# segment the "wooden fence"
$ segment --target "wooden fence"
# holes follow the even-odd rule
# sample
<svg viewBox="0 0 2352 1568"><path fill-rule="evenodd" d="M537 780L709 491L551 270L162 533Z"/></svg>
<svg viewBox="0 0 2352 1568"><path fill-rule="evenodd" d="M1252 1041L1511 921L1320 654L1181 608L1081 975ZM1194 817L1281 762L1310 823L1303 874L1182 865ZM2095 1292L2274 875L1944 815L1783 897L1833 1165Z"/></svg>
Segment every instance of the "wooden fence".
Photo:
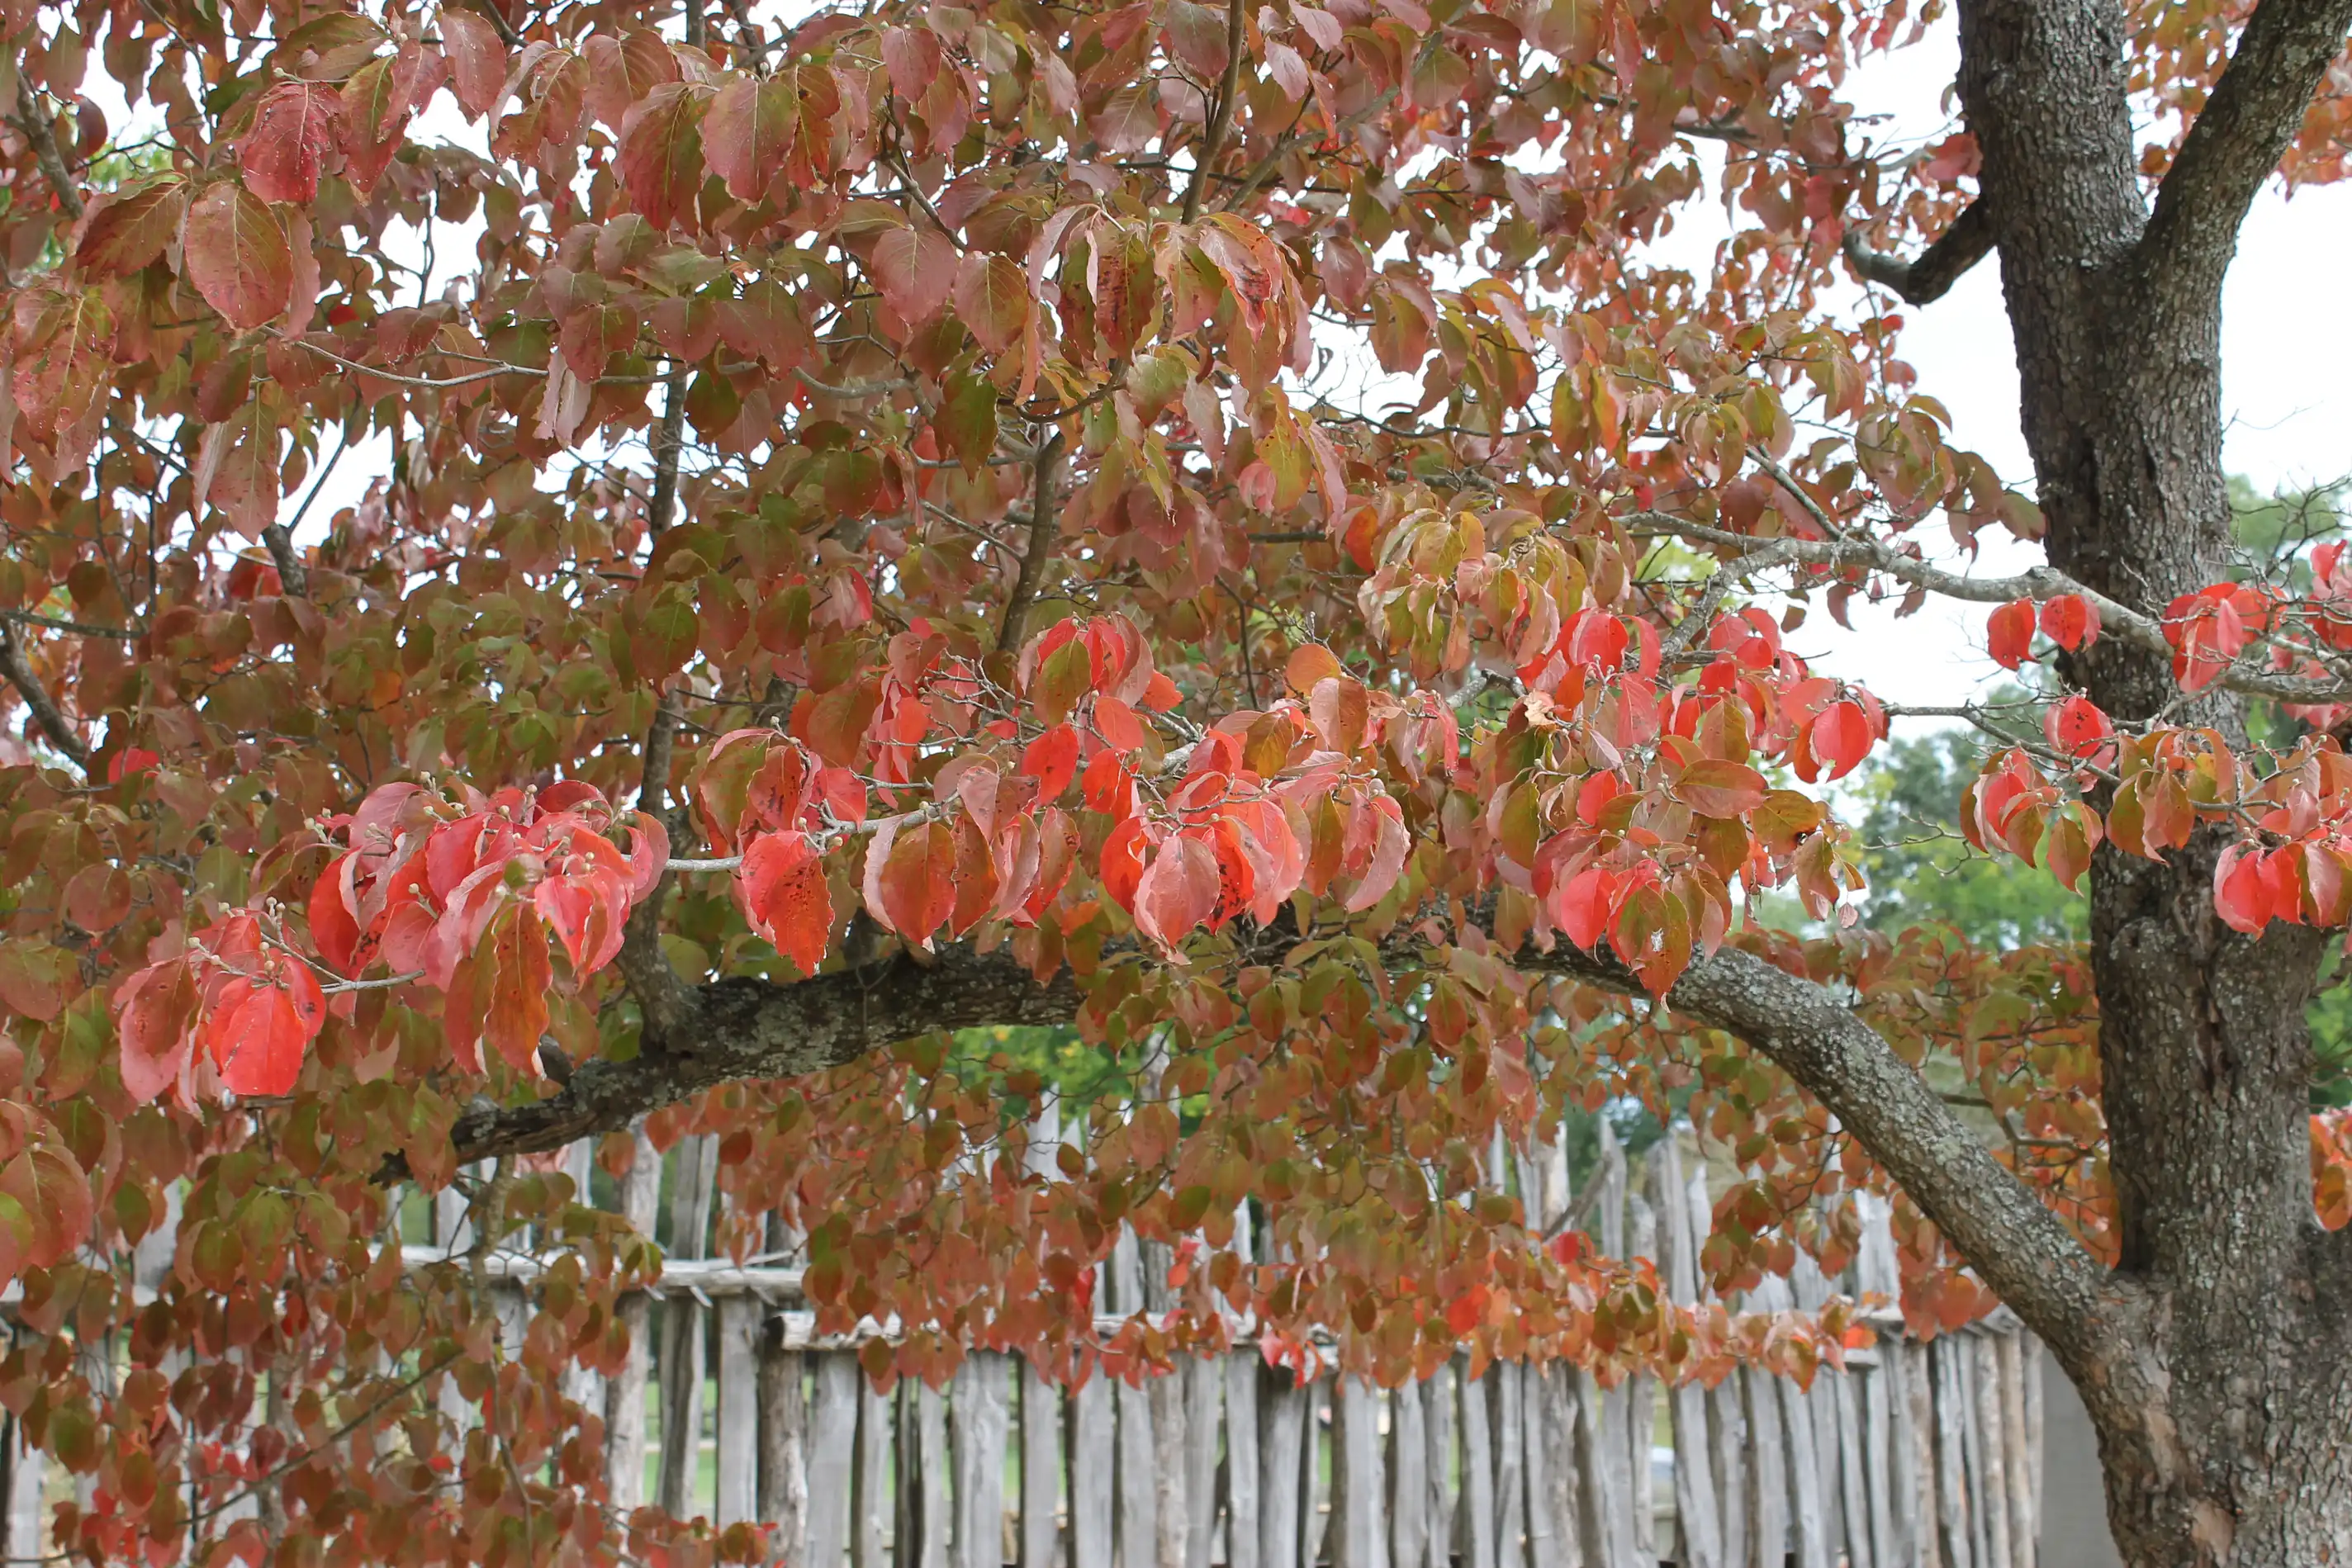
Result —
<svg viewBox="0 0 2352 1568"><path fill-rule="evenodd" d="M1905 1338L1895 1314L1878 1314L1879 1342L1809 1386L1746 1368L1712 1388L1634 1377L1612 1389L1573 1366L1497 1364L1473 1380L1460 1358L1426 1381L1391 1390L1327 1375L1302 1385L1246 1346L1132 1388L1100 1377L1067 1392L1005 1354L973 1354L944 1392L909 1384L879 1396L861 1375L854 1345L815 1340L795 1268L708 1260L717 1160L712 1140L689 1137L667 1155L670 1247L660 1287L625 1301L634 1344L627 1366L609 1381L580 1372L574 1396L606 1412L611 1500L623 1511L651 1500L677 1515L772 1523L776 1558L797 1568L2034 1568L2042 1506L2040 1349L2006 1312L1927 1343ZM1676 1301L1699 1300L1698 1247L1711 1213L1703 1173L1685 1174L1673 1139L1653 1147L1638 1191L1607 1129L1582 1224L1606 1251L1650 1255ZM1818 1305L1835 1291L1895 1293L1894 1245L1878 1211L1848 1280L1769 1280L1744 1304L1760 1310ZM1128 1236L1104 1271L1106 1325L1165 1306L1162 1260ZM1548 1227L1569 1215L1566 1155L1557 1145L1496 1160L1496 1174ZM7 1556L40 1555L45 1484L38 1456L11 1454L6 1479ZM616 1205L641 1231L654 1231L665 1165L643 1136ZM425 1267L468 1249L464 1199L445 1192L410 1261ZM540 1264L525 1253L488 1258L518 1343ZM586 1146L573 1166L586 1191Z"/></svg>

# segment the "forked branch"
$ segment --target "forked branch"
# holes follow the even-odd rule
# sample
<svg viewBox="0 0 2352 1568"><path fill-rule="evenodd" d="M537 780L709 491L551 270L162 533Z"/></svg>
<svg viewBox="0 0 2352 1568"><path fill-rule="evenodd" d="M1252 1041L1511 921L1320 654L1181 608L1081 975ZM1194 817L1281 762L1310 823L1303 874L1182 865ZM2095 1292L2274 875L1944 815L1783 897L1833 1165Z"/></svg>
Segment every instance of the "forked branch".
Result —
<svg viewBox="0 0 2352 1568"><path fill-rule="evenodd" d="M1843 252L1853 268L1864 278L1889 288L1911 304L1925 304L1940 298L1994 247L1995 238L1987 205L1981 197L1966 207L1953 224L1916 259L1907 262L1869 249L1858 228L1847 228L1843 242Z"/></svg>

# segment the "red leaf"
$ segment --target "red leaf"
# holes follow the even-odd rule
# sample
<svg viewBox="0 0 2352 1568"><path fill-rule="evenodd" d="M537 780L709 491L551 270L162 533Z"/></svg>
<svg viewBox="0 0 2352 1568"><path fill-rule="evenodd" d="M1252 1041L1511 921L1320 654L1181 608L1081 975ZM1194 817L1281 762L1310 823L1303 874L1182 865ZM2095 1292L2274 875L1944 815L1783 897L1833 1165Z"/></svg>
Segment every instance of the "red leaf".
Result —
<svg viewBox="0 0 2352 1568"><path fill-rule="evenodd" d="M314 884L308 905L312 943L332 968L347 976L353 974L353 963L362 935L346 898L345 880L353 869L353 855L347 853L331 863Z"/></svg>
<svg viewBox="0 0 2352 1568"><path fill-rule="evenodd" d="M444 7L439 19L443 49L451 69L455 96L469 119L478 119L496 109L508 76L508 53L495 28L487 20L454 7Z"/></svg>
<svg viewBox="0 0 2352 1568"><path fill-rule="evenodd" d="M11 1201L17 1212L5 1214L5 1223L0 1225L0 1254L14 1253L17 1272L25 1265L47 1269L65 1260L88 1239L93 1210L89 1179L73 1160L46 1139L20 1151L0 1169L0 1197Z"/></svg>
<svg viewBox="0 0 2352 1568"><path fill-rule="evenodd" d="M710 171L723 180L730 194L746 203L757 202L783 171L800 111L794 80L790 75L762 80L750 76L732 77L712 100L702 126L702 143Z"/></svg>
<svg viewBox="0 0 2352 1568"><path fill-rule="evenodd" d="M1738 818L1763 804L1767 789L1766 780L1756 769L1738 763L1706 758L1691 765L1674 787L1674 793L1703 816L1722 819ZM1600 775L1613 779L1614 775Z"/></svg>
<svg viewBox="0 0 2352 1568"><path fill-rule="evenodd" d="M1211 848L1195 837L1179 836L1165 841L1141 876L1134 893L1134 913L1139 931L1171 950L1207 920L1217 905L1220 883L1218 866Z"/></svg>
<svg viewBox="0 0 2352 1568"><path fill-rule="evenodd" d="M1826 777L1830 781L1843 777L1867 756L1874 741L1871 723L1860 706L1848 700L1831 705L1813 724L1810 737L1814 757L1833 766Z"/></svg>
<svg viewBox="0 0 2352 1568"><path fill-rule="evenodd" d="M306 82L286 82L267 91L238 149L247 189L265 202L308 205L315 200L322 161L337 142L341 105L333 89Z"/></svg>
<svg viewBox="0 0 2352 1568"><path fill-rule="evenodd" d="M2033 601L2021 599L2003 605L1992 612L1989 622L1988 652L1994 660L2009 669L2016 669L2032 657L2032 643L2036 622Z"/></svg>
<svg viewBox="0 0 2352 1568"><path fill-rule="evenodd" d="M834 915L830 891L821 859L804 834L794 831L755 836L746 847L736 882L737 896L753 927L805 976L814 975L828 948L833 935Z"/></svg>
<svg viewBox="0 0 2352 1568"><path fill-rule="evenodd" d="M184 960L173 959L136 971L116 994L113 1004L121 1046L120 1071L126 1092L139 1103L148 1103L179 1082L192 1053L194 1040L190 1028L199 998Z"/></svg>
<svg viewBox="0 0 2352 1568"><path fill-rule="evenodd" d="M2087 697L2075 694L2053 706L2044 716L2044 731L2052 746L2065 755L2078 758L2089 758L2105 749L2114 733L2112 725L2102 710Z"/></svg>
<svg viewBox="0 0 2352 1568"><path fill-rule="evenodd" d="M285 309L293 281L293 261L277 216L254 194L235 183L216 183L189 209L184 230L183 266L185 276L212 308L239 331L257 328Z"/></svg>
<svg viewBox="0 0 2352 1568"><path fill-rule="evenodd" d="M934 230L911 226L890 229L874 245L872 271L887 305L909 325L920 325L937 316L947 303L954 277L957 253L948 240Z"/></svg>
<svg viewBox="0 0 2352 1568"><path fill-rule="evenodd" d="M532 911L516 903L502 910L492 925L480 956L495 959L496 972L481 1029L482 1035L511 1067L535 1074L542 1071L538 1048L550 1022L547 998L553 983L552 967L541 923Z"/></svg>
<svg viewBox="0 0 2352 1568"><path fill-rule="evenodd" d="M1096 697L1093 709L1093 721L1096 731L1108 747L1121 754L1131 752L1141 747L1145 737L1144 728L1130 707L1108 695Z"/></svg>
<svg viewBox="0 0 2352 1568"><path fill-rule="evenodd" d="M90 217L76 250L76 262L89 272L117 276L139 271L156 259L178 230L186 208L186 187L184 180L169 176L96 199L103 204Z"/></svg>
<svg viewBox="0 0 2352 1568"><path fill-rule="evenodd" d="M1009 257L973 253L964 256L957 274L952 294L961 322L991 354L1005 354L1020 341L1033 312L1025 270Z"/></svg>
<svg viewBox="0 0 2352 1568"><path fill-rule="evenodd" d="M887 928L922 946L949 917L954 906L956 859L952 831L944 823L932 821L901 832L887 828L877 832L868 851L865 894L870 913Z"/></svg>
<svg viewBox="0 0 2352 1568"><path fill-rule="evenodd" d="M2095 606L2080 595L2067 594L2054 597L2042 604L2040 614L2041 630L2061 647L2071 651L2089 646L2095 642L2099 630L2099 617Z"/></svg>
<svg viewBox="0 0 2352 1568"><path fill-rule="evenodd" d="M2257 935L2268 925L2272 913L2270 894L2263 878L2262 853L2256 846L2240 842L2227 847L2217 860L2213 875L2215 909L2231 928L2248 935Z"/></svg>
<svg viewBox="0 0 2352 1568"><path fill-rule="evenodd" d="M289 1093L298 1079L306 1048L323 1024L324 1001L317 980L302 965L289 963L281 970L282 984L258 983L245 975L231 979L213 1004L205 1030L205 1046L221 1071L225 1085L240 1096L268 1097Z"/></svg>
<svg viewBox="0 0 2352 1568"><path fill-rule="evenodd" d="M659 84L631 110L621 135L618 161L622 183L636 210L656 231L667 231L680 216L691 215L705 168L698 131L704 99L680 82Z"/></svg>

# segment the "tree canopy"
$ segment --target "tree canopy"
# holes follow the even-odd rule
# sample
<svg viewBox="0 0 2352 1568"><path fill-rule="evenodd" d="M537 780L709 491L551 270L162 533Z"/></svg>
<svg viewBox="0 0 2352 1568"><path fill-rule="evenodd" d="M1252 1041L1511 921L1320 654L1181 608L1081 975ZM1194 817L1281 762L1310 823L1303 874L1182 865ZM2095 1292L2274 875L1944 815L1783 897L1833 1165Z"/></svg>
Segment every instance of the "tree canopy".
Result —
<svg viewBox="0 0 2352 1568"><path fill-rule="evenodd" d="M755 1251L771 1213L801 1239L822 1324L898 1318L873 1375L941 1376L971 1344L1015 1346L1064 1376L1135 1374L1249 1317L1275 1354L1396 1381L1462 1350L1691 1375L1840 1354L1846 1316L1755 1324L1662 1301L1650 1269L1471 1195L1490 1149L1612 1103L1676 1104L1743 1179L1721 1196L1707 1267L1727 1297L1808 1251L1842 1260L1862 1189L1896 1196L1908 1315L1951 1326L2006 1298L2086 1379L2147 1329L2146 1195L2101 1074L2117 1044L2100 880L2177 874L2183 929L2308 971L2351 904L2352 561L2282 525L2267 555L2142 549L2084 497L2119 470L2032 366L2074 366L2074 297L2018 271L2071 244L2020 138L2081 123L2088 276L2180 329L2106 335L2187 356L2254 189L2344 173L2346 0L2171 5L2000 0L1961 5L1967 128L1922 146L1885 144L1840 94L1853 70L1938 22L1940 5L1499 0L882 2L786 17L739 0L236 0L7 5L0 695L19 731L0 776L0 1271L21 1293L0 1399L89 1490L58 1534L91 1560L264 1549L400 1561L640 1556L689 1527L603 1508L597 1414L566 1398L564 1373L624 1353L615 1301L656 1255L559 1172L565 1145L719 1134L726 1240ZM1969 844L2093 887L2093 935L1860 924L1866 841L1827 803L1901 722L1856 673L1809 667L1766 590L1836 617L1858 596L1974 601L2005 664L2053 655L2055 699L1984 756L1957 818ZM2038 475L2006 476L1965 450L1900 353L1903 319L1997 247L2011 276ZM565 1257L509 1360L463 1265L404 1272L397 1199L467 1171L481 1235L534 1234ZM1086 1283L1123 1225L1180 1258L1181 1312L1099 1336ZM2219 499L2218 419L2179 495L2124 510L2203 542ZM1994 580L1929 561L1989 529L2049 542L2051 566ZM1091 1051L1087 1083L959 1030L1070 1027ZM1989 117L2040 49L2108 96ZM1654 241L1709 206L1733 231L1699 272L1661 263ZM260 1487L282 1497L278 1543L218 1536L224 1509ZM2352 1210L2327 1159L2284 1201L2303 1228ZM2121 385L2201 421L2203 382L2137 365ZM310 506L352 454L382 470L331 517ZM131 1249L164 1234L173 1261L152 1301L130 1288ZM2156 1443L2125 1372L2097 1417ZM2297 1090L2262 1146L2316 1149ZM1768 894L1798 900L1814 936L1751 918ZM1040 1113L1069 1097L1060 1151L1027 1158ZM1944 1102L1958 1082L2009 1133L1988 1140Z"/></svg>

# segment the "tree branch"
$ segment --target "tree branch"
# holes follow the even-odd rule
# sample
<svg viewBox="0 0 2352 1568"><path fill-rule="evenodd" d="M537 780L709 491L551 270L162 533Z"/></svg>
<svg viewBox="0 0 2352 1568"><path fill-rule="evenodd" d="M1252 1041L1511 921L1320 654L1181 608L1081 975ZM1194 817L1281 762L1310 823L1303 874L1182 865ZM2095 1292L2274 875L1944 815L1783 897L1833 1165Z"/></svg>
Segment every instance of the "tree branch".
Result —
<svg viewBox="0 0 2352 1568"><path fill-rule="evenodd" d="M92 756L26 661L12 622L0 616L0 675L15 687L37 724L58 749L70 758L86 776L89 776Z"/></svg>
<svg viewBox="0 0 2352 1568"><path fill-rule="evenodd" d="M1636 534L1664 535L1738 550L1752 559L1741 570L1761 570L1791 562L1832 570L1862 569L1881 571L1908 585L1963 601L2002 604L2021 598L2039 601L2064 595L2079 595L2099 611L2101 635L2116 635L2151 653L2171 656L2161 620L2123 604L2048 567L2038 567L2012 578L1974 578L1940 570L1879 542L1861 539L1810 540L1759 538L1646 511L1620 518ZM2270 674L2249 660L2225 670L2215 684L2246 694L2296 704L2335 704L2352 699L2352 681Z"/></svg>
<svg viewBox="0 0 2352 1568"><path fill-rule="evenodd" d="M1776 1063L1832 1113L1889 1172L1997 1294L2071 1362L2089 1346L2101 1324L2100 1298L2111 1289L2106 1275L2062 1223L1977 1137L1881 1036L1822 985L1792 976L1751 953L1728 946L1688 967L1665 998L1675 1011L1734 1034ZM1632 994L1640 984L1612 956L1586 954L1563 941L1549 955L1522 952L1519 964Z"/></svg>
<svg viewBox="0 0 2352 1568"><path fill-rule="evenodd" d="M84 200L67 169L55 138L53 123L20 69L16 82L16 121L31 144L39 165L58 203L69 219L79 220L85 211Z"/></svg>
<svg viewBox="0 0 2352 1568"><path fill-rule="evenodd" d="M927 964L908 953L786 986L741 977L687 988L688 1009L675 1024L656 1030L649 1021L637 1057L625 1062L599 1059L580 1063L558 1094L532 1104L469 1111L458 1119L451 1134L460 1162L559 1148L582 1137L625 1127L635 1117L728 1082L787 1078L824 1071L925 1033L990 1025L1066 1023L1076 1016L1081 997L1066 969L1043 986L1005 949L984 955L962 945L945 946ZM404 1179L405 1164L396 1157L387 1165L383 1179Z"/></svg>
<svg viewBox="0 0 2352 1568"><path fill-rule="evenodd" d="M1182 221L1189 225L1198 218L1204 190L1229 129L1238 92L1238 81L1244 48L1244 0L1229 0L1226 36L1227 59L1182 206Z"/></svg>
<svg viewBox="0 0 2352 1568"><path fill-rule="evenodd" d="M1965 208L1953 224L1916 259L1907 263L1868 248L1858 228L1847 228L1843 240L1843 252L1855 271L1866 280L1887 287L1909 303L1919 306L1940 298L1994 247L1996 238L1985 200L1981 196Z"/></svg>
<svg viewBox="0 0 2352 1568"><path fill-rule="evenodd" d="M997 646L1001 652L1016 652L1020 645L1027 614L1042 582L1045 570L1058 544L1060 518L1053 490L1065 442L1064 434L1056 428L1038 448L1034 469L1034 493L1029 536L1017 577L1007 604Z"/></svg>
<svg viewBox="0 0 2352 1568"><path fill-rule="evenodd" d="M2150 221L2139 242L2139 259L2152 272L2188 273L2195 286L2218 292L2250 204L2294 138L2326 68L2344 49L2352 21L2352 0L2263 0L2242 30L2227 68L2183 141L2179 153L2160 185Z"/></svg>

